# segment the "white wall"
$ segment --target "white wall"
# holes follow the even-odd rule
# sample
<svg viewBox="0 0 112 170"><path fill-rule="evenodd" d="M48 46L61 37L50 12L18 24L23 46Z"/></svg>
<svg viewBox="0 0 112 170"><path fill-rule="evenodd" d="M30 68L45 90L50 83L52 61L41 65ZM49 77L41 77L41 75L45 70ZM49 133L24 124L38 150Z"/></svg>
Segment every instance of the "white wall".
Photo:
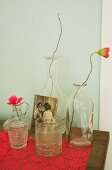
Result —
<svg viewBox="0 0 112 170"><path fill-rule="evenodd" d="M58 11L62 20L63 32L62 38L60 44L57 54L63 57L60 62L60 66L59 77L60 83L68 97L71 93L73 88L73 83L81 82L85 80L90 68L89 55L100 48L101 15L101 0L0 0L0 119L6 119L10 114L10 107L6 104L7 98L13 94L19 96L23 96L24 100L30 103L31 107L33 104L34 95L40 93L41 90L46 78L46 64L44 60L43 61L43 56L47 55L51 55L54 51L57 41L59 33L59 23L57 17ZM88 90L95 104L94 128L98 129L99 99L99 80L100 58L94 56L93 61L93 71L91 76L88 82Z"/></svg>
<svg viewBox="0 0 112 170"><path fill-rule="evenodd" d="M111 76L112 72L112 18L111 20L112 12L112 1L110 0L103 0L102 15L102 47L110 47L110 58L106 59L108 60L102 58L101 63L101 74L100 91L100 130L110 131L110 141L107 156L106 165L105 170L112 170L112 74Z"/></svg>

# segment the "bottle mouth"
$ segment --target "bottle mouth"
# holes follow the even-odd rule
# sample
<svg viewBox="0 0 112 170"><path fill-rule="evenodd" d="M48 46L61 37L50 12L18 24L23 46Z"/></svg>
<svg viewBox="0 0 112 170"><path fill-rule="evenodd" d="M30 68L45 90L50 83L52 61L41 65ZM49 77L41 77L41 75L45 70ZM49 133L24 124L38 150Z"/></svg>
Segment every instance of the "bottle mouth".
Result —
<svg viewBox="0 0 112 170"><path fill-rule="evenodd" d="M56 60L57 60L62 57L60 56L53 56L55 57L51 56L43 56L44 58L48 60L53 60L51 59Z"/></svg>
<svg viewBox="0 0 112 170"><path fill-rule="evenodd" d="M16 105L12 105L13 111L17 111L21 110L21 106L22 108L21 104L14 104Z"/></svg>
<svg viewBox="0 0 112 170"><path fill-rule="evenodd" d="M80 86L84 87L88 85L85 83L86 84L81 83L83 84L80 83L76 84L75 82L73 85L78 87L82 87Z"/></svg>

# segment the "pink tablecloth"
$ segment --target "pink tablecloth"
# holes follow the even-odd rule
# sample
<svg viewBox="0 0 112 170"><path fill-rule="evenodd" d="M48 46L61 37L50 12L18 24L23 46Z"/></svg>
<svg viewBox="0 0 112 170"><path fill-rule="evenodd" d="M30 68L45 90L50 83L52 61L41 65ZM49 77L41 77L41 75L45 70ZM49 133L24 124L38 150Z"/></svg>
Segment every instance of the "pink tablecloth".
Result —
<svg viewBox="0 0 112 170"><path fill-rule="evenodd" d="M32 139L28 139L28 144L26 148L20 149L14 149L10 147L9 139L8 138L8 134L5 132L0 132L0 170L85 170L85 166L86 166L89 155L91 151L91 148L88 148L84 150L78 150L68 147L66 139L63 139L63 150L61 154L59 156L51 158L45 158L39 157L36 153L35 145L35 141Z"/></svg>

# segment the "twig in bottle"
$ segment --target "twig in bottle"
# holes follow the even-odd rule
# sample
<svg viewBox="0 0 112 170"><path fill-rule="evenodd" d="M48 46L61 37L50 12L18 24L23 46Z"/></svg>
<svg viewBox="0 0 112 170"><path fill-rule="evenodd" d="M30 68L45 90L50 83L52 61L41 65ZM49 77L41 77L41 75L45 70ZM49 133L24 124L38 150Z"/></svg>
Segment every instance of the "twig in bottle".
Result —
<svg viewBox="0 0 112 170"><path fill-rule="evenodd" d="M60 23L60 32L57 44L55 49L52 55L52 59L49 67L49 76L51 80L51 86L50 97L52 96L53 88L53 84L54 86L53 82L53 78L51 72L52 66L54 59L55 53L57 52L61 38L62 34L62 23L58 12L58 19Z"/></svg>

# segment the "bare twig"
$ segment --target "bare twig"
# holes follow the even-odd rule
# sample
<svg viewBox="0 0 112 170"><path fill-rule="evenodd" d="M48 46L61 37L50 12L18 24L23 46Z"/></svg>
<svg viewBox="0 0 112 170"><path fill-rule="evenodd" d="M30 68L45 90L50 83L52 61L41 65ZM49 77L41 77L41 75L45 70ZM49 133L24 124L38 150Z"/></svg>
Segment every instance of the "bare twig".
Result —
<svg viewBox="0 0 112 170"><path fill-rule="evenodd" d="M55 49L52 55L52 59L49 67L49 76L51 80L51 89L50 96L52 96L53 88L54 83L53 85L53 79L51 71L53 62L54 62L54 57L56 52L57 52L61 38L62 34L62 24L61 20L59 16L59 12L58 15L58 19L60 23L60 32L57 44Z"/></svg>

